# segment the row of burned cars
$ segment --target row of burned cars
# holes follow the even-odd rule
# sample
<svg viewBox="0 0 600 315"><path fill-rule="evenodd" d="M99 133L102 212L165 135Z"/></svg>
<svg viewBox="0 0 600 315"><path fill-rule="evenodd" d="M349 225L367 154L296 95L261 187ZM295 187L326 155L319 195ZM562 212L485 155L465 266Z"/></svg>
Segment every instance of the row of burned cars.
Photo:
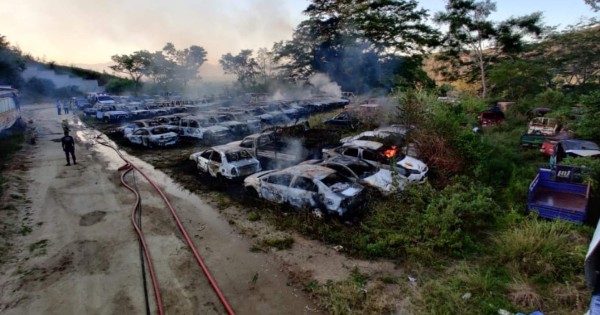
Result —
<svg viewBox="0 0 600 315"><path fill-rule="evenodd" d="M205 144L217 144L239 139L247 135L255 133L272 126L291 124L304 120L312 113L342 107L348 103L346 99L334 98L317 98L308 100L284 101L225 106L221 103L214 103L194 104L175 106L163 106L143 104L133 104L119 105L98 103L93 107L81 109L85 115L94 117L98 120L108 123L121 125L111 131L122 135L133 144L154 147L174 145L182 138L193 141L199 141Z"/></svg>
<svg viewBox="0 0 600 315"><path fill-rule="evenodd" d="M339 145L320 149L319 153L304 147L305 139L301 137L286 137L276 130L272 130L251 135L241 140L213 147L191 154L189 158L193 161L201 174L219 179L242 182L246 192L251 196L280 204L286 204L296 208L306 209L323 214L333 214L341 216L356 212L362 205L366 194L371 190L384 195L396 193L404 189L406 185L424 183L427 179L428 167L421 161L405 153L413 151L404 142L405 137L410 128L396 125L392 125L341 139Z"/></svg>

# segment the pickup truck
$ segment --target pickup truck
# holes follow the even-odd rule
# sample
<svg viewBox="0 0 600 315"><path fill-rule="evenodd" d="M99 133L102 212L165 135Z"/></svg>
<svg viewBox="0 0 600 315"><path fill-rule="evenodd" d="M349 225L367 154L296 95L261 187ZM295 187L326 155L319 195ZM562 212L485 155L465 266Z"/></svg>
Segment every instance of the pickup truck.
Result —
<svg viewBox="0 0 600 315"><path fill-rule="evenodd" d="M553 118L537 117L532 119L529 123L527 132L521 136L520 141L521 145L526 146L541 146L547 139L558 135L560 130L560 125L557 119Z"/></svg>
<svg viewBox="0 0 600 315"><path fill-rule="evenodd" d="M243 140L230 143L246 149L264 165L268 165L276 168L280 168L297 164L302 161L306 160L309 155L309 151L305 148L300 140L296 139L284 139L275 136L274 132L268 131L247 136Z"/></svg>
<svg viewBox="0 0 600 315"><path fill-rule="evenodd" d="M529 186L527 205L528 212L534 211L538 213L540 217L551 219L561 219L578 223L583 223L587 216L587 211L590 194L590 183L581 183L581 168L564 165L558 165L555 170L540 168L538 174Z"/></svg>

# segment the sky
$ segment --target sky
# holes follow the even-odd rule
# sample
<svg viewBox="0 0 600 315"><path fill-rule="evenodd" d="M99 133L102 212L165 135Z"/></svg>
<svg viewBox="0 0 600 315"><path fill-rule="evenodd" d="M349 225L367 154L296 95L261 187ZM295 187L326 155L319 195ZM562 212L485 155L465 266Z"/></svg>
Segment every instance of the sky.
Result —
<svg viewBox="0 0 600 315"><path fill-rule="evenodd" d="M274 42L290 39L295 26L306 17L301 13L309 4L308 0L94 0L1 0L4 15L0 20L0 33L23 51L44 60L69 65L108 63L113 54L128 54L141 49L152 51L160 50L168 42L172 42L179 50L196 44L208 50L208 63L217 64L222 55L228 53L236 54L243 49L271 48ZM495 20L542 11L547 25L567 25L576 23L582 16L596 16L582 0L496 0L498 10L491 17ZM433 13L444 9L445 0L419 0L419 5Z"/></svg>

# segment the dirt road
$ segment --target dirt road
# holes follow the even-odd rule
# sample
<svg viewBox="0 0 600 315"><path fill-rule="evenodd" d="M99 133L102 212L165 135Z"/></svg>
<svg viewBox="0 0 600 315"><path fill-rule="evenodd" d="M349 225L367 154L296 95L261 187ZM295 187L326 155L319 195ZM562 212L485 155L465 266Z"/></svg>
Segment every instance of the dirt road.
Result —
<svg viewBox="0 0 600 315"><path fill-rule="evenodd" d="M23 195L15 200L17 209L2 211L2 220L16 226L22 225L20 235L12 240L13 249L0 271L0 314L140 314L145 313L138 244L129 219L135 197L120 185L117 168L123 164L114 153L92 142L95 131L70 122L76 136L77 165L67 166L59 141L62 135L61 117L57 116L51 104L23 107L25 119L32 119L38 135L37 144L19 152L8 188ZM132 159L164 188L225 295L238 314L316 314L316 307L302 290L290 285L281 260L273 255L250 252L251 240L241 235L206 201L177 187L168 177L137 159ZM143 197L143 225L154 261L167 314L223 314L224 310L194 260L161 199L137 175L136 180Z"/></svg>

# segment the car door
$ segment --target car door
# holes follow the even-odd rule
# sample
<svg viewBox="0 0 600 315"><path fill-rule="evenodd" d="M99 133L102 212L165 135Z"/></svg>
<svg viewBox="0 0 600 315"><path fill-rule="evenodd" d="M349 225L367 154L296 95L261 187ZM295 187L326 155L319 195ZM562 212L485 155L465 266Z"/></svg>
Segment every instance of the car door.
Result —
<svg viewBox="0 0 600 315"><path fill-rule="evenodd" d="M135 130L130 134L127 137L131 143L136 144L141 144L141 130Z"/></svg>
<svg viewBox="0 0 600 315"><path fill-rule="evenodd" d="M287 194L289 193L290 189L289 185L292 179L292 175L283 173L278 173L269 175L261 181L260 194L263 198L273 202L279 203L283 203L287 201Z"/></svg>
<svg viewBox="0 0 600 315"><path fill-rule="evenodd" d="M209 164L211 154L215 151L212 150L207 150L204 152L198 157L197 162L197 166L200 171L204 172L208 172L208 162Z"/></svg>
<svg viewBox="0 0 600 315"><path fill-rule="evenodd" d="M378 152L366 149L362 149L360 153L360 158L372 165L377 166L375 167L380 167L381 165L380 161L381 159Z"/></svg>
<svg viewBox="0 0 600 315"><path fill-rule="evenodd" d="M311 208L316 206L318 204L316 202L318 194L318 189L317 185L313 183L312 179L302 176L296 176L296 177L291 184L289 193L287 196L288 200L286 201L292 206L300 208L310 207Z"/></svg>
<svg viewBox="0 0 600 315"><path fill-rule="evenodd" d="M214 151L213 151L208 162L207 168L209 173L212 177L217 177L220 172L220 169L222 161L222 157L220 152Z"/></svg>

